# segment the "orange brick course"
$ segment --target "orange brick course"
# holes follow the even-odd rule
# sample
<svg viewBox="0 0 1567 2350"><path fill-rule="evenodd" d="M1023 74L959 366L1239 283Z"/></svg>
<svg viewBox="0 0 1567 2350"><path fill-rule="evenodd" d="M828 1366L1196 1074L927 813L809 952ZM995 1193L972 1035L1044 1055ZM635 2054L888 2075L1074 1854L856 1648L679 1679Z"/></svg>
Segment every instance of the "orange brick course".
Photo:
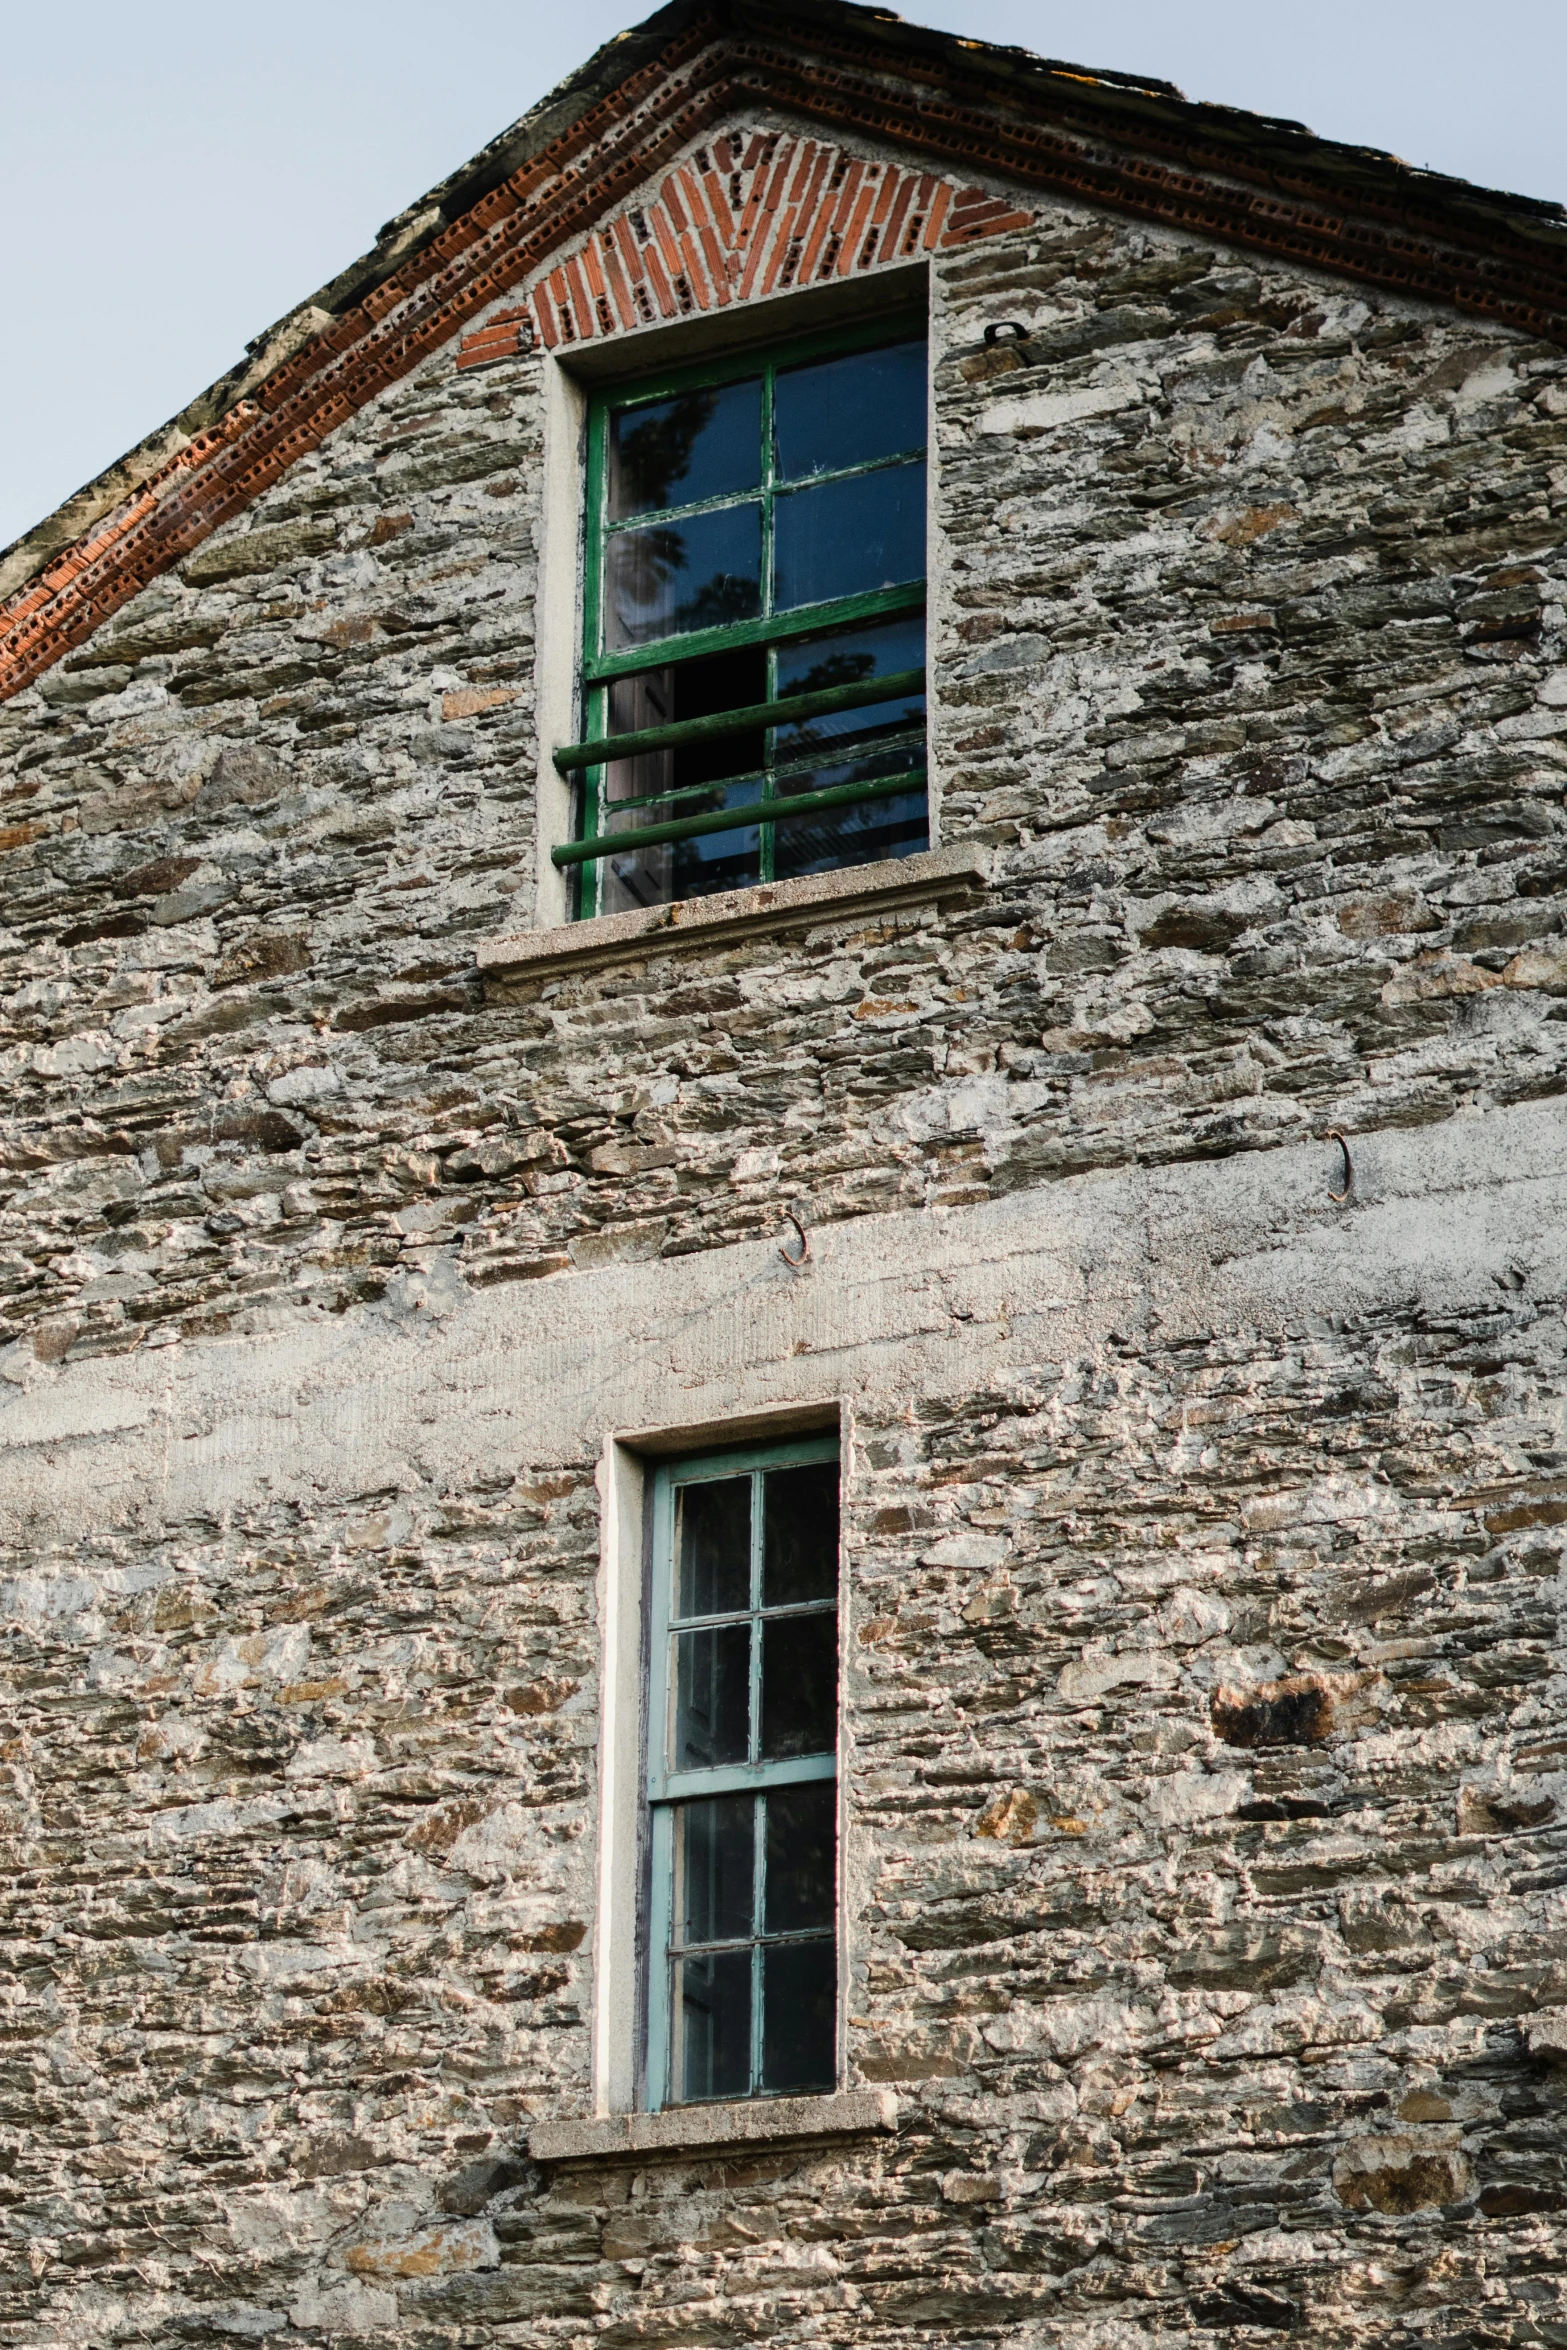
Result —
<svg viewBox="0 0 1567 2350"><path fill-rule="evenodd" d="M1567 258L1523 232L1466 223L1409 185L1365 176L1349 209L1343 184L1209 134L1198 120L1105 118L1091 77L1060 74L1027 104L948 54L900 54L892 72L873 35L813 33L809 57L788 37L730 36L706 13L287 360L0 606L0 699L20 691L151 581L174 566L382 390L481 319L497 299L549 273L527 306L545 344L599 336L772 290L877 268L891 258L997 232L1020 214L1003 199L939 176L938 167L990 175L1445 304L1567 343ZM737 153L719 126L756 110L783 108L837 136L861 134L929 159L923 168L863 165L813 137L755 133ZM495 317L461 356L468 365L502 353L486 337ZM721 145L742 177L737 203L717 158ZM706 165L676 159L711 133ZM657 197L639 212L637 192L664 173ZM553 258L584 237L588 242L563 263Z"/></svg>
<svg viewBox="0 0 1567 2350"><path fill-rule="evenodd" d="M868 162L809 137L731 129L675 169L656 192L596 228L583 250L560 262L532 291L524 308L502 313L462 340L458 365L483 365L527 345L518 331L526 321L547 350L742 302L794 287L863 275L936 250L1026 225L1033 215L975 188L955 189L946 179L886 162Z"/></svg>

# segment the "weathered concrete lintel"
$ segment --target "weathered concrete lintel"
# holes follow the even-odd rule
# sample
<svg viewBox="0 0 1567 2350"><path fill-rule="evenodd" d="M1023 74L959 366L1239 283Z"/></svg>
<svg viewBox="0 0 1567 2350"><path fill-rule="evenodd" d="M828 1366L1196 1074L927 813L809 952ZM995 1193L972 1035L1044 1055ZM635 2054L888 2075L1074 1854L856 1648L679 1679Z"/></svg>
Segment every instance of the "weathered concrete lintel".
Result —
<svg viewBox="0 0 1567 2350"><path fill-rule="evenodd" d="M591 2160L665 2152L696 2153L738 2145L761 2147L806 2140L870 2133L893 2133L897 2128L898 2100L892 2092L857 2090L826 2095L695 2106L591 2120L569 2120L536 2124L529 2136L529 2154L538 2162Z"/></svg>
<svg viewBox="0 0 1567 2350"><path fill-rule="evenodd" d="M849 869L734 890L692 900L499 937L479 944L476 958L481 971L531 973L645 954L651 948L736 935L749 936L840 911L851 917L917 903L945 894L956 884L984 885L990 878L991 855L982 844L962 841L945 847Z"/></svg>

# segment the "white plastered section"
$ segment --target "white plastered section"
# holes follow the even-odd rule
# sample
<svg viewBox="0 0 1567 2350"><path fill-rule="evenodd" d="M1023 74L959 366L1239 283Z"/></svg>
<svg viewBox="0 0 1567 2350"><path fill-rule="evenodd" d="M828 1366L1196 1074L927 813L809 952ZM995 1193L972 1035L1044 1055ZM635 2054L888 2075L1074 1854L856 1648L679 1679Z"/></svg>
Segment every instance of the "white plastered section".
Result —
<svg viewBox="0 0 1567 2350"><path fill-rule="evenodd" d="M577 664L581 633L582 567L582 498L587 394L569 370L552 358L543 367L544 430L543 483L536 635L537 791L533 927L546 928L566 922L571 912L568 879L552 862L551 849L571 837L571 790L553 764L553 751L577 737Z"/></svg>
<svg viewBox="0 0 1567 2350"><path fill-rule="evenodd" d="M599 1735L599 1849L595 1924L592 2065L593 2111L600 2117L634 2110L638 2101L638 2011L641 1807L643 1550L646 1478L642 1456L612 1438L605 1445L597 1477L601 1502L600 1617L602 1632Z"/></svg>

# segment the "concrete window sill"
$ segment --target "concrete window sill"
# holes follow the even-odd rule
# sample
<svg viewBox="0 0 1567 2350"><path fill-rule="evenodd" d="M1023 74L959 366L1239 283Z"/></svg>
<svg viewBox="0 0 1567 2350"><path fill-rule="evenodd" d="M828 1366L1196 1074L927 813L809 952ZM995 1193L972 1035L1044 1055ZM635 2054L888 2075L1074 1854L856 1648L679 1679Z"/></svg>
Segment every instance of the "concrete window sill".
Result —
<svg viewBox="0 0 1567 2350"><path fill-rule="evenodd" d="M898 2101L892 2092L857 2090L813 2097L758 2099L730 2104L693 2106L599 2119L537 2123L529 2134L529 2153L536 2162L580 2161L664 2153L703 2153L733 2147L772 2147L799 2141L896 2131Z"/></svg>
<svg viewBox="0 0 1567 2350"><path fill-rule="evenodd" d="M642 955L662 945L677 946L794 927L813 927L837 914L854 919L948 895L955 889L983 887L989 877L989 854L980 843L962 842L906 857L793 880L764 884L676 903L500 937L482 942L476 952L480 971L519 977Z"/></svg>

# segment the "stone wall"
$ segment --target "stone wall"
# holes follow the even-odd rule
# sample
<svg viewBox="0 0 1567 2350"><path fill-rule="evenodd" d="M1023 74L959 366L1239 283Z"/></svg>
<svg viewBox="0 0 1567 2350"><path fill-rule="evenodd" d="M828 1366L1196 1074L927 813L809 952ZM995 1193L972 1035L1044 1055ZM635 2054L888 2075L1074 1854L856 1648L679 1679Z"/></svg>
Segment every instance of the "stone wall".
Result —
<svg viewBox="0 0 1567 2350"><path fill-rule="evenodd" d="M941 838L986 844L996 883L927 906L479 980L475 943L533 918L534 632L544 360L470 372L433 359L0 715L7 1103L0 1485L9 1526L5 2340L35 2343L1043 2342L1553 2340L1567 2327L1556 2276L1562 1737L1555 1637L1562 1465L1561 1059L1567 356L1110 219L1045 206L1032 229L935 266L941 529L934 635ZM542 2172L517 2157L530 2118L585 2109L593 1958L600 1450L607 1433L842 1400L848 1432L851 2074L899 2091L898 2136L816 2152ZM813 1233L807 1275L776 1260L784 1202ZM1337 1208L1328 1127L1351 1133L1357 1188Z"/></svg>

